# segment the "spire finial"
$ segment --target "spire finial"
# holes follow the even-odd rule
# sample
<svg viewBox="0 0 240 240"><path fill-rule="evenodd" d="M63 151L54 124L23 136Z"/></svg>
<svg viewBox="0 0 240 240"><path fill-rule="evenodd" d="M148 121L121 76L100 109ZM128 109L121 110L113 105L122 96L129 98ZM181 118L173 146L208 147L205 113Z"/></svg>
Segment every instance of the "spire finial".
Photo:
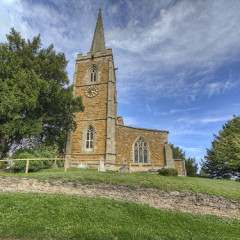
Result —
<svg viewBox="0 0 240 240"><path fill-rule="evenodd" d="M93 38L92 45L90 51L94 53L97 51L105 52L106 50L105 45L104 32L102 20L101 7L99 10L98 19L97 21L95 30Z"/></svg>

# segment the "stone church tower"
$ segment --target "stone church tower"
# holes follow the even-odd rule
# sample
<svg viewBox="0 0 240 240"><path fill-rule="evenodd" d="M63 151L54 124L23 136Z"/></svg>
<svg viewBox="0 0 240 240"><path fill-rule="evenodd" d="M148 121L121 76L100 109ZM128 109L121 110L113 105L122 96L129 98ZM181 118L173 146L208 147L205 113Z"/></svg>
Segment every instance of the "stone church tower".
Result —
<svg viewBox="0 0 240 240"><path fill-rule="evenodd" d="M115 169L116 152L115 147L115 129L117 114L116 83L115 71L112 50L105 47L104 31L102 21L101 10L100 9L90 51L86 56L78 55L77 57L73 83L74 85L74 97L82 96L85 109L85 111L76 114L77 130L69 136L67 147L68 153L71 153L71 166L78 165L79 161L86 161L98 165L101 158L107 161L110 169Z"/></svg>
<svg viewBox="0 0 240 240"><path fill-rule="evenodd" d="M154 168L157 169L165 167L177 168L180 175L185 175L185 162L180 160L176 161L172 158L172 152L168 142L168 131L147 129L124 126L122 117L117 117L117 102L116 79L112 49L106 49L105 42L101 11L100 9L90 51L86 56L82 56L82 54L78 54L76 62L73 84L73 93L75 97L82 96L83 102L85 108L84 112L75 113L75 120L77 123L77 128L75 132L69 132L66 147L66 156L69 160L68 167L89 167L98 168L100 160L104 160L106 168L110 170L118 170L122 165L122 159L124 158L133 171L141 171Z"/></svg>

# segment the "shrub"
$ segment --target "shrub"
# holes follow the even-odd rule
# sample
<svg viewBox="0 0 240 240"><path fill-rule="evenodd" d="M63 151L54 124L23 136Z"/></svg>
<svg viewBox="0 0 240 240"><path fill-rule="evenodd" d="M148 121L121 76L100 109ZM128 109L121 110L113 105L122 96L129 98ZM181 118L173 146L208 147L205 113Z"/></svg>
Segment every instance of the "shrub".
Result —
<svg viewBox="0 0 240 240"><path fill-rule="evenodd" d="M57 156L53 149L49 148L39 147L40 146L35 146L35 147L31 149L27 148L23 148L18 150L13 154L12 158L15 159L32 159L39 158L37 159L46 158L53 158L57 157ZM41 160L43 161L37 160L30 160L29 163L29 167L28 171L30 172L34 172L38 171L42 169L50 168L52 165L54 161L52 160ZM24 161L15 161L13 166L9 169L10 171L15 173L20 172L25 172L26 168L26 160L22 160Z"/></svg>
<svg viewBox="0 0 240 240"><path fill-rule="evenodd" d="M171 168L161 168L163 169L159 169L158 172L160 175L167 176L178 176L178 172L177 169Z"/></svg>
<svg viewBox="0 0 240 240"><path fill-rule="evenodd" d="M11 171L15 173L21 172L25 172L26 168L26 160L22 160L24 161L15 161L13 166L11 167ZM43 161L38 161L32 160L34 161L29 161L29 165L28 172L34 172L39 171L39 170L44 168Z"/></svg>
<svg viewBox="0 0 240 240"><path fill-rule="evenodd" d="M0 162L0 169L6 169L8 165L7 162Z"/></svg>

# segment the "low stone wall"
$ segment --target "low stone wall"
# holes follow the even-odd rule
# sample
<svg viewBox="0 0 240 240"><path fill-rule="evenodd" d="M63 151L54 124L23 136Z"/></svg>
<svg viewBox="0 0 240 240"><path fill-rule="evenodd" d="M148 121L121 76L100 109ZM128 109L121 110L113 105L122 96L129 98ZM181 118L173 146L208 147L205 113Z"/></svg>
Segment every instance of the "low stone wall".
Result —
<svg viewBox="0 0 240 240"><path fill-rule="evenodd" d="M158 209L164 209L199 214L213 214L219 216L240 219L240 201L229 199L222 197L184 191L168 191L151 188L132 188L125 186L100 183L96 183L88 185L83 185L79 182L66 182L62 179L54 179L46 181L42 181L35 179L0 177L0 192L18 192L27 193L31 192L46 193L51 193L49 194L57 193L73 195L77 195L83 197L88 197L92 198L99 197L121 201L130 201L139 204L147 204Z"/></svg>

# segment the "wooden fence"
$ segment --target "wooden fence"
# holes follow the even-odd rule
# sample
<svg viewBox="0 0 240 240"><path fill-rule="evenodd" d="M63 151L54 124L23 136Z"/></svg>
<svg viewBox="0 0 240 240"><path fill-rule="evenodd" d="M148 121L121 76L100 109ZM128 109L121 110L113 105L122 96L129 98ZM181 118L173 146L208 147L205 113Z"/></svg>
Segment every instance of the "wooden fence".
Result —
<svg viewBox="0 0 240 240"><path fill-rule="evenodd" d="M44 158L28 159L10 159L0 160L0 162L5 162L22 161L26 161L26 169L25 173L28 173L29 167L29 161L34 161L32 160L39 161L45 161L47 160L52 161L54 160L56 165L56 161L59 160L64 161L64 168L66 173L67 171L67 164L70 159L66 157L64 158ZM87 163L87 165L97 165L99 164L95 161L96 162L83 161L85 162L79 161L79 163ZM109 163L105 162L105 165L115 165L117 164ZM77 161L81 159L73 159Z"/></svg>
<svg viewBox="0 0 240 240"><path fill-rule="evenodd" d="M10 159L0 160L0 162L7 162L11 161L9 162L16 161L26 161L26 169L25 173L28 173L29 165L29 161L35 160L36 161L53 161L54 159L56 165L56 161L59 160L65 160L64 166L65 170L66 173L67 169L67 158L63 159L65 158L38 158L36 159Z"/></svg>
<svg viewBox="0 0 240 240"><path fill-rule="evenodd" d="M56 165L56 161L59 160L64 161L64 171L67 172L67 164L70 159L67 157L63 158L45 158L27 159L10 159L0 160L0 162L5 162L22 161L26 161L26 169L25 173L28 173L29 167L29 161L34 161L32 160L39 161L52 161L54 160ZM120 168L120 166L125 166L129 168L129 172L131 172L132 164L130 161L126 163L128 164L121 163L123 164L119 164L109 162L105 162L104 165L113 165L117 166L117 164ZM86 161L88 162L84 161L85 162L80 161L79 163L87 163L87 165L98 165L98 163L96 161L92 162ZM153 168L157 166L161 166L158 164L151 164ZM76 161L81 159L73 159L76 160Z"/></svg>

